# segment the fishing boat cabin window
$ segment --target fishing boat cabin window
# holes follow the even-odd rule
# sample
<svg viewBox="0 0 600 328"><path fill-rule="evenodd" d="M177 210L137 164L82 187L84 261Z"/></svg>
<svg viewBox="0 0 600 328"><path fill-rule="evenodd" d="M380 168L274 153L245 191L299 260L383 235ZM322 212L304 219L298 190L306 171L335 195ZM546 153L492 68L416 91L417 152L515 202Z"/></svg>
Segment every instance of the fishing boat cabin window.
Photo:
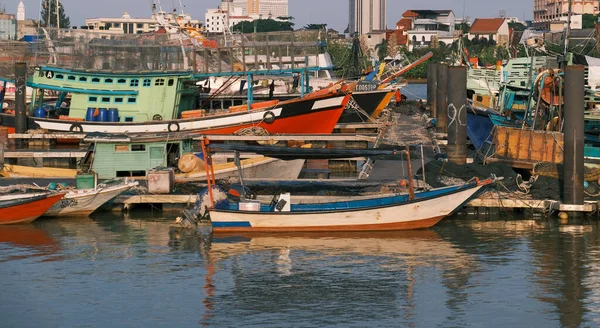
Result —
<svg viewBox="0 0 600 328"><path fill-rule="evenodd" d="M98 98L97 100L97 97L93 96L91 96L88 98L88 102L97 102Z"/></svg>
<svg viewBox="0 0 600 328"><path fill-rule="evenodd" d="M129 152L129 145L115 145L115 152Z"/></svg>
<svg viewBox="0 0 600 328"><path fill-rule="evenodd" d="M150 158L153 159L162 159L163 157L164 149L161 147L151 147L150 150Z"/></svg>
<svg viewBox="0 0 600 328"><path fill-rule="evenodd" d="M60 74L56 74L55 77L55 79L63 80L64 79L64 75Z"/></svg>
<svg viewBox="0 0 600 328"><path fill-rule="evenodd" d="M79 77L79 82L85 82L83 83L87 82L87 77Z"/></svg>
<svg viewBox="0 0 600 328"><path fill-rule="evenodd" d="M113 83L113 79L111 78L105 78L104 81L105 84L111 84Z"/></svg>
<svg viewBox="0 0 600 328"><path fill-rule="evenodd" d="M169 79L168 82L168 86L173 86L174 84L174 79Z"/></svg>
<svg viewBox="0 0 600 328"><path fill-rule="evenodd" d="M131 104L135 104L137 102L137 98L128 98L127 103Z"/></svg>
<svg viewBox="0 0 600 328"><path fill-rule="evenodd" d="M123 103L123 98L121 97L118 97L114 98L114 103Z"/></svg>
<svg viewBox="0 0 600 328"><path fill-rule="evenodd" d="M118 79L117 82L117 84L126 84L126 79Z"/></svg>
<svg viewBox="0 0 600 328"><path fill-rule="evenodd" d="M92 78L91 83L100 83L100 78L99 78L95 77L97 78Z"/></svg>
<svg viewBox="0 0 600 328"><path fill-rule="evenodd" d="M72 75L69 75L67 78L67 80L71 81L75 81L76 79L76 77Z"/></svg>
<svg viewBox="0 0 600 328"><path fill-rule="evenodd" d="M144 79L143 82L143 86L146 87L150 87L151 85L151 79Z"/></svg>
<svg viewBox="0 0 600 328"><path fill-rule="evenodd" d="M110 97L102 97L101 99L101 103L110 103Z"/></svg>
<svg viewBox="0 0 600 328"><path fill-rule="evenodd" d="M131 145L131 151L133 152L138 151L146 151L146 145L142 144L135 144Z"/></svg>
<svg viewBox="0 0 600 328"><path fill-rule="evenodd" d="M164 79L156 79L155 84L155 86L160 86L164 85Z"/></svg>
<svg viewBox="0 0 600 328"><path fill-rule="evenodd" d="M135 87L139 86L139 79L131 79L130 81L130 85L131 87Z"/></svg>

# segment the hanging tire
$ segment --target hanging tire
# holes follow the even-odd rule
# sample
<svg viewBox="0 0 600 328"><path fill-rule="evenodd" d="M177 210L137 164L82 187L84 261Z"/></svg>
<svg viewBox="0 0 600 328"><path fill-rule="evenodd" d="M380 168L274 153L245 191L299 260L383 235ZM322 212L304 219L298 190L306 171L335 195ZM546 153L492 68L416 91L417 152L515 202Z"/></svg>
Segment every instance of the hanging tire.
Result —
<svg viewBox="0 0 600 328"><path fill-rule="evenodd" d="M262 120L268 124L270 124L274 122L276 117L274 113L270 111L267 111L264 115Z"/></svg>
<svg viewBox="0 0 600 328"><path fill-rule="evenodd" d="M176 122L172 122L168 124L168 131L171 132L179 132L180 128L179 124Z"/></svg>
<svg viewBox="0 0 600 328"><path fill-rule="evenodd" d="M81 124L77 123L75 123L71 125L69 130L72 132L83 132L83 128L82 128Z"/></svg>

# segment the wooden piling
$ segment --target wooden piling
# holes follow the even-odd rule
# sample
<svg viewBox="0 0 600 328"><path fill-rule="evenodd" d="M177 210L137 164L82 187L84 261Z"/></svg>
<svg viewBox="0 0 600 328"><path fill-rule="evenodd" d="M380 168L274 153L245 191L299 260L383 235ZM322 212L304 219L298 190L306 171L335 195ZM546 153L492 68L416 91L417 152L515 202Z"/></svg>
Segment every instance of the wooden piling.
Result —
<svg viewBox="0 0 600 328"><path fill-rule="evenodd" d="M436 75L437 79L436 90L436 120L437 132L442 133L447 133L447 112L448 80L448 64L438 64L437 69Z"/></svg>
<svg viewBox="0 0 600 328"><path fill-rule="evenodd" d="M466 157L467 151L466 146L467 132L466 128L467 113L466 109L467 101L466 93L467 73L465 66L453 66L448 68L447 82L448 104L446 108L448 121L447 122L448 143L447 150L449 161L458 164L466 164Z"/></svg>
<svg viewBox="0 0 600 328"><path fill-rule="evenodd" d="M427 103L430 110L430 117L435 118L437 113L436 108L436 97L437 75L437 69L438 63L429 63L428 69L427 80Z"/></svg>
<svg viewBox="0 0 600 328"><path fill-rule="evenodd" d="M565 67L565 80L564 94L565 103L564 126L563 130L564 134L563 197L563 203L573 205L582 205L584 201L584 110L585 105L584 100L585 81L584 80L584 66L580 65L574 65Z"/></svg>

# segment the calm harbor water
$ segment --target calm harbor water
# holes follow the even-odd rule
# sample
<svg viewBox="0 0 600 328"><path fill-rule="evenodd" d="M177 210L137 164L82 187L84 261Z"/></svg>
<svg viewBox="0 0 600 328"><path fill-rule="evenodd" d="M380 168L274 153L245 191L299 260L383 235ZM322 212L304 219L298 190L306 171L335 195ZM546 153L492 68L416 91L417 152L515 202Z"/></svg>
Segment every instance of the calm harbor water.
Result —
<svg viewBox="0 0 600 328"><path fill-rule="evenodd" d="M205 230L185 231L171 228L172 218L152 218L148 215L117 216L103 215L94 218L41 220L29 225L0 227L0 273L3 289L0 295L1 327L128 327L261 326L319 327L323 326L434 327L492 326L497 327L596 327L600 324L600 226L564 228L553 222L528 220L501 221L446 220L432 230L379 234L296 236L211 237Z"/></svg>

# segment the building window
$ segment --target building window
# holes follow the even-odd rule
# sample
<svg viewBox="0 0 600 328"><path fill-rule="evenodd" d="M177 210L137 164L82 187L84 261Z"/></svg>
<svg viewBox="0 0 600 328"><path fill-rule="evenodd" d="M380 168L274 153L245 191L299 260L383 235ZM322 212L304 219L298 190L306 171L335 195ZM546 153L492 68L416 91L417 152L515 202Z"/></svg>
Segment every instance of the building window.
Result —
<svg viewBox="0 0 600 328"><path fill-rule="evenodd" d="M151 79L144 79L143 82L143 87L150 87L151 85Z"/></svg>
<svg viewBox="0 0 600 328"><path fill-rule="evenodd" d="M126 79L118 79L117 82L117 84L126 84Z"/></svg>
<svg viewBox="0 0 600 328"><path fill-rule="evenodd" d="M164 79L156 79L155 82L155 86L160 86L164 85Z"/></svg>
<svg viewBox="0 0 600 328"><path fill-rule="evenodd" d="M138 22L137 27L138 29L142 29L143 28L143 24L139 23Z"/></svg>
<svg viewBox="0 0 600 328"><path fill-rule="evenodd" d="M131 79L130 81L130 85L131 87L135 87L139 86L139 79Z"/></svg>
<svg viewBox="0 0 600 328"><path fill-rule="evenodd" d="M111 78L105 78L104 81L105 84L111 84L113 83L113 79Z"/></svg>
<svg viewBox="0 0 600 328"><path fill-rule="evenodd" d="M118 28L120 27L120 23L113 23L113 27Z"/></svg>
<svg viewBox="0 0 600 328"><path fill-rule="evenodd" d="M169 79L168 82L168 86L173 86L174 84L174 79Z"/></svg>
<svg viewBox="0 0 600 328"><path fill-rule="evenodd" d="M87 77L79 77L79 82L87 82Z"/></svg>
<svg viewBox="0 0 600 328"><path fill-rule="evenodd" d="M114 98L114 103L119 103L119 104L123 103L123 98L121 97L118 97Z"/></svg>
<svg viewBox="0 0 600 328"><path fill-rule="evenodd" d="M115 152L129 152L129 145L115 145Z"/></svg>
<svg viewBox="0 0 600 328"><path fill-rule="evenodd" d="M60 74L56 74L55 77L55 79L61 80L64 79L64 75Z"/></svg>
<svg viewBox="0 0 600 328"><path fill-rule="evenodd" d="M146 148L144 144L135 144L131 145L131 151L146 151Z"/></svg>
<svg viewBox="0 0 600 328"><path fill-rule="evenodd" d="M88 98L88 102L97 102L97 97L95 96L89 96Z"/></svg>
<svg viewBox="0 0 600 328"><path fill-rule="evenodd" d="M105 29L109 29L113 26L112 25L111 23L105 23Z"/></svg>
<svg viewBox="0 0 600 328"><path fill-rule="evenodd" d="M130 104L135 104L137 102L137 98L133 97L129 98L128 97L127 103Z"/></svg>
<svg viewBox="0 0 600 328"><path fill-rule="evenodd" d="M110 103L110 97L102 97L101 99L101 103Z"/></svg>
<svg viewBox="0 0 600 328"><path fill-rule="evenodd" d="M70 75L66 78L70 81L74 81L77 79L75 78L77 77Z"/></svg>
<svg viewBox="0 0 600 328"><path fill-rule="evenodd" d="M91 83L100 83L100 78L96 77L94 78L92 78Z"/></svg>

